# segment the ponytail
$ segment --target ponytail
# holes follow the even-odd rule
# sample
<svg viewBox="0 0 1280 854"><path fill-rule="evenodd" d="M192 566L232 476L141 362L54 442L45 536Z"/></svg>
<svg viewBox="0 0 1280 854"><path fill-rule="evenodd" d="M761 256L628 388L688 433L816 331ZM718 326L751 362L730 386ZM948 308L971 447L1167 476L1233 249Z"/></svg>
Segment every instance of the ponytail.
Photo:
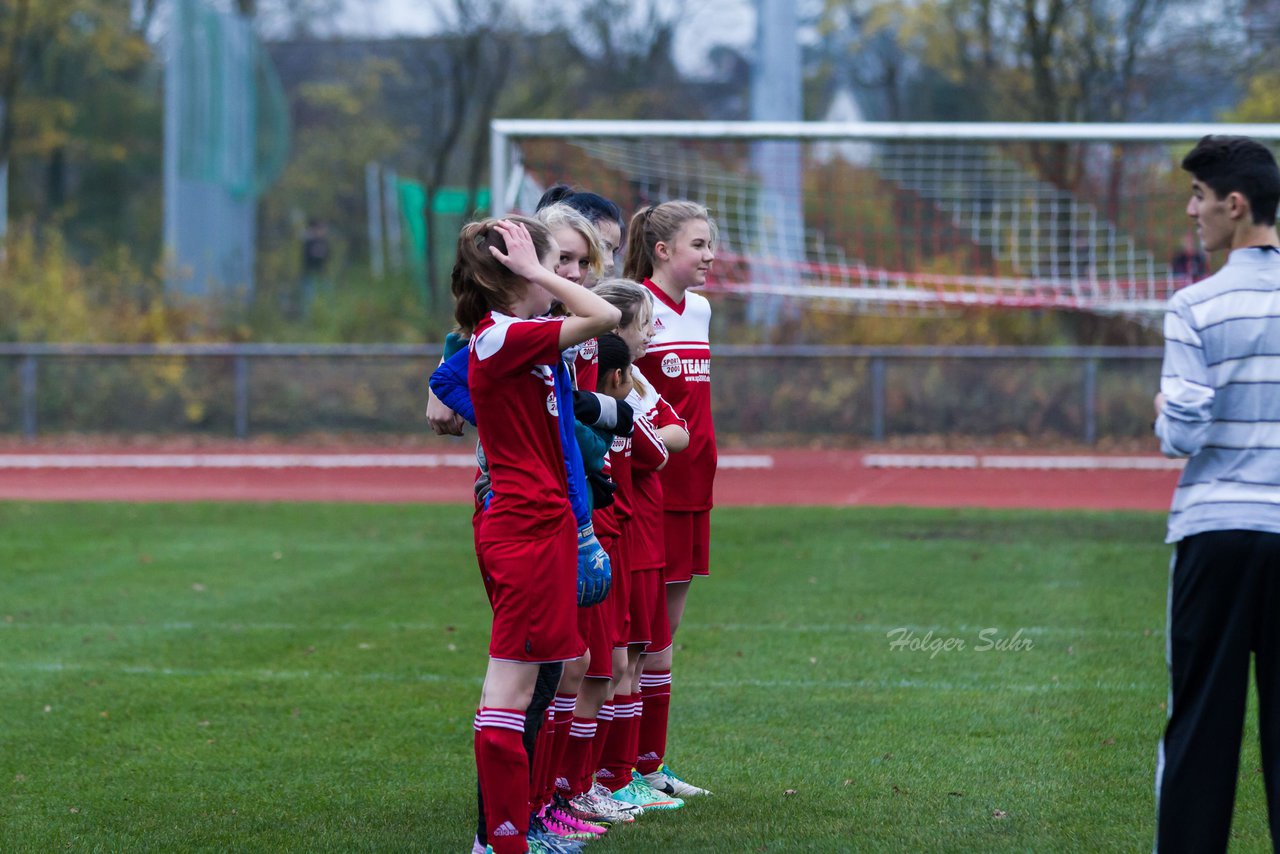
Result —
<svg viewBox="0 0 1280 854"><path fill-rule="evenodd" d="M623 271L623 276L640 281L653 277L656 258L656 245L661 242L669 243L674 239L684 223L692 219L702 219L708 223L713 245L718 237L718 229L705 206L688 200L676 200L642 208L632 217L627 234L627 248Z"/></svg>
<svg viewBox="0 0 1280 854"><path fill-rule="evenodd" d="M650 277L653 271L652 249L646 245L645 239L649 219L655 208L650 205L638 209L630 221L626 236L626 249L623 267L623 277L637 281L642 281Z"/></svg>

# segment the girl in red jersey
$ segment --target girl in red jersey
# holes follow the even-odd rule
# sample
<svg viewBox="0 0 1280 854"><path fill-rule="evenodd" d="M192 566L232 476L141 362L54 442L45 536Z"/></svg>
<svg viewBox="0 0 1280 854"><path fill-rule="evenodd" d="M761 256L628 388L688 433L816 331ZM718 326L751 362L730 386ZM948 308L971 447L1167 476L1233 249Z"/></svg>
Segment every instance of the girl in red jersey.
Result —
<svg viewBox="0 0 1280 854"><path fill-rule="evenodd" d="M717 229L705 206L688 201L671 201L638 210L629 224L624 275L642 282L655 298L655 335L645 356L636 363L645 377L687 422L690 439L688 450L672 459L660 474L664 500L665 578L668 622L673 638L681 622L692 577L709 575L709 516L717 457L711 409L709 326L711 313L709 301L689 289L704 285L714 259ZM641 686L643 702L637 769L651 786L670 795L685 797L708 793L678 778L664 762L671 684L672 644L663 650L653 650L645 658Z"/></svg>
<svg viewBox="0 0 1280 854"><path fill-rule="evenodd" d="M622 808L628 813L637 812L608 798L611 792L591 786L591 772L598 768L607 743L627 736L628 729L614 730L616 689L627 682L631 605L630 600L628 522L630 515L630 471L632 435L615 436L607 457L608 474L616 488L611 505L596 508L593 517L598 537L610 555L614 584L591 625L593 657L580 690L575 710L572 760L563 767L565 790L584 818L593 815L608 820ZM632 339L648 340L652 332L652 303L646 291L631 281L611 280L597 284L592 290L620 310L621 318L617 332L627 341L628 369L635 350L629 343ZM628 782L633 759L625 762ZM634 425L632 432L646 429L644 425ZM616 750L625 754L625 747Z"/></svg>
<svg viewBox="0 0 1280 854"><path fill-rule="evenodd" d="M557 203L538 209L534 216L546 225L559 245L560 250L555 272L560 276L581 285L586 286L599 278L605 267L607 249L599 232L587 217L567 204Z"/></svg>
<svg viewBox="0 0 1280 854"><path fill-rule="evenodd" d="M592 818L617 818L617 814L603 815L575 811L566 801L572 795L568 767L579 762L582 744L594 730L595 709L586 715L579 693L586 676L609 678L612 670L608 644L599 640L605 632L599 617L608 605L607 601L595 606L579 608L577 616L578 633L588 647L588 654L565 664L550 705L539 730L534 753L533 802L550 829L572 838L587 838L603 830L587 822ZM555 271L559 276L582 286L599 277L604 265L604 248L595 227L584 215L568 205L553 203L539 209L534 216L547 227L560 249ZM597 343L594 337L562 354L572 369L574 388L595 392L597 381ZM535 695L535 706L542 699Z"/></svg>
<svg viewBox="0 0 1280 854"><path fill-rule="evenodd" d="M608 275L613 277L616 257L621 248L624 223L621 211L614 202L593 192L579 189L575 190L566 184L557 184L547 189L539 199L536 210L558 203L567 205L585 216L595 227L605 248L605 267Z"/></svg>
<svg viewBox="0 0 1280 854"><path fill-rule="evenodd" d="M577 531L568 501L555 392L555 372L562 350L616 327L621 313L597 296L552 272L559 250L545 227L534 219L515 218L471 223L461 231L452 282L457 323L470 334L469 384L480 440L487 454L492 491L477 534L477 555L493 612L489 665L475 722L475 750L489 844L497 854L522 854L529 851L529 761L522 743L525 715L540 663L572 660L584 652L576 627ZM555 298L573 314L562 318L543 318Z"/></svg>
<svg viewBox="0 0 1280 854"><path fill-rule="evenodd" d="M621 525L628 568L627 659L613 699L614 713L607 744L603 745L598 776L616 801L649 811L680 808L684 801L656 791L640 780L633 779L632 770L636 762L640 720L640 665L644 649L663 650L670 644L661 572L664 563L663 504L659 473L667 464L671 454L684 450L689 440L684 422L636 369L632 369L633 389L627 400L635 412L625 496L626 515ZM596 292L627 315L629 306L638 306L636 324L625 324L617 331L626 344L633 360L643 357L653 336L653 298L646 289L632 281L619 279L596 286Z"/></svg>

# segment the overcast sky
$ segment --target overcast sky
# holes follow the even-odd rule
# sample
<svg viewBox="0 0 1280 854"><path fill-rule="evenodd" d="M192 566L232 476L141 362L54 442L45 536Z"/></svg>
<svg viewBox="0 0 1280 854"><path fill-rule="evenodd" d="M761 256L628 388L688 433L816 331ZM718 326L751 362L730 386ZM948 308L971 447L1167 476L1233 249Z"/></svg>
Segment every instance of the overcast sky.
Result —
<svg viewBox="0 0 1280 854"><path fill-rule="evenodd" d="M702 66L710 49L718 45L729 45L740 49L749 46L754 39L755 19L755 0L708 0L692 3L674 1L670 7L682 9L683 21L677 36L677 60L686 72L695 71ZM335 29L348 35L418 35L431 33L439 27L439 21L431 11L436 0L347 0L347 11ZM513 4L537 12L548 0L510 0ZM559 8L571 7L571 3L561 2Z"/></svg>

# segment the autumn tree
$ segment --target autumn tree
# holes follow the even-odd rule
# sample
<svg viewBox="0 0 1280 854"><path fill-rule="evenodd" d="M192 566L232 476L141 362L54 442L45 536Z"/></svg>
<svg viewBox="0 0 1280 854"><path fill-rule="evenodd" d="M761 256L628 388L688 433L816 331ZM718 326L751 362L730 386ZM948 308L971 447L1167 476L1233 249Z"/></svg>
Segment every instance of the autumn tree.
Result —
<svg viewBox="0 0 1280 854"><path fill-rule="evenodd" d="M151 213L159 199L160 116L159 83L152 47L142 35L148 9L144 4L138 17L131 16L129 4L102 0L0 0L0 96L7 108L0 119L0 159L11 162L11 210L15 217L34 216L43 224L65 224L73 243L101 248L123 241L142 244L159 234L159 217ZM154 193L149 206L144 196Z"/></svg>
<svg viewBox="0 0 1280 854"><path fill-rule="evenodd" d="M846 63L864 69L861 82L881 89L888 104L904 104L904 85L936 89L937 95L909 99L916 105L949 104L949 113L901 113L894 118L936 120L1074 122L1118 122L1152 118L1151 111L1168 88L1171 63L1190 46L1210 39L1207 12L1188 0L827 0L821 28L826 38L845 38L848 42ZM1069 189L1081 175L1080 147L1032 146L1031 155L1042 177ZM1218 33L1232 29L1218 25Z"/></svg>

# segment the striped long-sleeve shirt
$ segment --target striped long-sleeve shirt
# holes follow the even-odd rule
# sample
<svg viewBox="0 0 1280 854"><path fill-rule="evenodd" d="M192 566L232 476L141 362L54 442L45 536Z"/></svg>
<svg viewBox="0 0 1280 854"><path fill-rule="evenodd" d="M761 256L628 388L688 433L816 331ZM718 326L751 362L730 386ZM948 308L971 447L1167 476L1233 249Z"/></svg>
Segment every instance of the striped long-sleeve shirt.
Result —
<svg viewBox="0 0 1280 854"><path fill-rule="evenodd" d="M1280 251L1268 248L1245 248L1232 251L1225 266L1216 274L1173 295L1164 322L1165 348L1160 389L1166 398L1154 428L1164 454L1189 458L1173 498L1166 541L1171 543L1204 531L1242 529L1280 533Z"/></svg>

